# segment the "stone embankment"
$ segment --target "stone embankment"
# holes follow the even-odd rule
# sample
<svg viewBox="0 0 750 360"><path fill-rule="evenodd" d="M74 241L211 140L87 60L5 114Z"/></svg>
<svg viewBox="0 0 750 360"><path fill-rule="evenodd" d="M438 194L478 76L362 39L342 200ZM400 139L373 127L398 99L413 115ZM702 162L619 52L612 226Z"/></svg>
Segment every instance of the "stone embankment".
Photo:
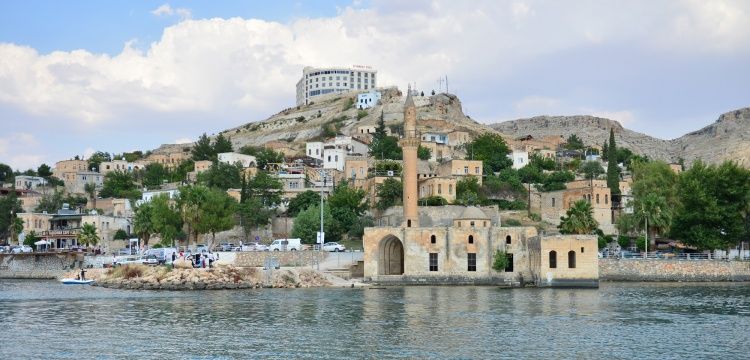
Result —
<svg viewBox="0 0 750 360"><path fill-rule="evenodd" d="M53 279L58 277L66 271L84 262L84 256L80 253L24 253L20 254L0 254L0 278L31 279Z"/></svg>
<svg viewBox="0 0 750 360"><path fill-rule="evenodd" d="M660 260L628 259L599 259L599 275L601 281L622 281L683 282L715 282L738 281L750 281L750 262L746 261L698 260Z"/></svg>
<svg viewBox="0 0 750 360"><path fill-rule="evenodd" d="M128 265L110 269L91 269L86 272L86 278L95 280L95 285L109 288L143 290L210 290L233 289L270 288L302 288L332 286L324 274L311 269L285 269L266 271L256 268L239 268L231 266L222 266L210 269L202 269L182 268L178 265L174 268L162 267L150 267L142 265ZM64 277L75 277L78 272L70 272Z"/></svg>

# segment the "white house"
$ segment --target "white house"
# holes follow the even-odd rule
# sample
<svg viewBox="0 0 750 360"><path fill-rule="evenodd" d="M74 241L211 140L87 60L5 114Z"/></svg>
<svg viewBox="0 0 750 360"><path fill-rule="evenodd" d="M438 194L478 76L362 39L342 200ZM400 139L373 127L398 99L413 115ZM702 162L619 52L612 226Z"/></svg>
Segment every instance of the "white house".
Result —
<svg viewBox="0 0 750 360"><path fill-rule="evenodd" d="M347 150L342 148L339 148L331 146L329 147L327 146L324 150L324 154L323 165L325 169L335 169L339 171L343 171L344 169Z"/></svg>
<svg viewBox="0 0 750 360"><path fill-rule="evenodd" d="M176 199L179 195L179 191L176 187L171 189L146 190L142 192L142 199L136 201L136 205L138 206L144 203L149 202L154 198L163 194L165 194L171 199Z"/></svg>
<svg viewBox="0 0 750 360"><path fill-rule="evenodd" d="M448 135L444 133L436 132L425 132L427 133L422 133L421 136L423 142L433 142L439 144L448 144Z"/></svg>
<svg viewBox="0 0 750 360"><path fill-rule="evenodd" d="M309 157L321 160L323 160L323 142L307 142L306 145L306 155Z"/></svg>
<svg viewBox="0 0 750 360"><path fill-rule="evenodd" d="M518 169L522 168L528 164L529 160L528 152L524 150L517 150L513 149L511 153L506 156L513 161L512 169Z"/></svg>
<svg viewBox="0 0 750 360"><path fill-rule="evenodd" d="M36 189L37 187L46 185L46 180L42 177L34 176L20 175L15 177L15 188L18 189L29 190Z"/></svg>
<svg viewBox="0 0 750 360"><path fill-rule="evenodd" d="M110 172L116 171L123 172L131 172L135 170L143 169L145 166L145 164L138 162L129 162L125 160L113 160L106 162L102 162L99 167L99 172L102 174L106 174Z"/></svg>
<svg viewBox="0 0 750 360"><path fill-rule="evenodd" d="M228 164L232 164L241 163L242 167L245 168L255 167L257 163L256 157L249 155L231 152L225 153L218 153L218 161L224 163Z"/></svg>
<svg viewBox="0 0 750 360"><path fill-rule="evenodd" d="M356 106L359 109L366 109L371 107L377 104L381 97L380 92L373 90L360 94L358 94Z"/></svg>

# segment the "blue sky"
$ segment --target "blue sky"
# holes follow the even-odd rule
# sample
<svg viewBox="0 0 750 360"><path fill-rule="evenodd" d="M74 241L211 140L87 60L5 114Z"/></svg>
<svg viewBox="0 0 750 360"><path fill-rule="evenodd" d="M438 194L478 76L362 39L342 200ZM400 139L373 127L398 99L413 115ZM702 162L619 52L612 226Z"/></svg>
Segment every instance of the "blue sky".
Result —
<svg viewBox="0 0 750 360"><path fill-rule="evenodd" d="M213 1L42 1L0 2L0 126L0 161L22 169L100 150L117 153L137 149L152 149L163 143L184 142L234 126L263 119L294 102L294 86L303 66L368 64L380 70L380 85L404 86L410 82L426 92L438 87L437 78L447 75L467 114L477 121L489 123L539 115L595 115L618 120L628 128L668 140L711 124L721 113L750 105L750 70L750 3L741 0L691 1L604 1L582 0L564 2L528 0L462 2L374 0L370 1L268 2Z"/></svg>

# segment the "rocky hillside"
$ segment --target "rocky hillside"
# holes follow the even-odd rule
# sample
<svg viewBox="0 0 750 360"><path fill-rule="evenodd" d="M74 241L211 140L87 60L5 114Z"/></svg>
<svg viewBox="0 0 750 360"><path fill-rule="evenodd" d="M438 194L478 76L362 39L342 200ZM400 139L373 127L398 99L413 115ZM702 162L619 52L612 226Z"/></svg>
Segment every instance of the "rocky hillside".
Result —
<svg viewBox="0 0 750 360"><path fill-rule="evenodd" d="M509 136L516 137L531 135L537 137L548 135L562 135L566 137L575 133L586 145L602 144L603 140L608 138L610 128L614 129L618 146L626 147L636 153L646 155L654 159L673 161L683 158L688 164L697 159L712 163L719 163L725 160L733 160L750 168L750 107L737 110L722 114L716 122L702 129L672 140L665 140L656 138L624 128L616 121L586 115L574 116L542 116L499 123L490 125L494 129Z"/></svg>
<svg viewBox="0 0 750 360"><path fill-rule="evenodd" d="M324 139L323 129L332 125L343 135L354 135L360 125L376 125L382 112L387 126L403 124L403 104L406 96L396 88L382 89L382 97L380 102L372 108L365 110L366 116L359 115L359 110L351 103L356 102L357 94L337 94L308 105L286 109L262 121L248 123L220 132L230 139L235 149L248 145L260 146L270 142L300 154L304 153L304 142ZM415 96L414 99L422 130L431 130L446 131L455 129L462 130L475 134L493 130L472 120L463 113L460 101L456 95L443 93L432 96ZM160 153L169 152L192 144L170 145L165 144L153 152Z"/></svg>

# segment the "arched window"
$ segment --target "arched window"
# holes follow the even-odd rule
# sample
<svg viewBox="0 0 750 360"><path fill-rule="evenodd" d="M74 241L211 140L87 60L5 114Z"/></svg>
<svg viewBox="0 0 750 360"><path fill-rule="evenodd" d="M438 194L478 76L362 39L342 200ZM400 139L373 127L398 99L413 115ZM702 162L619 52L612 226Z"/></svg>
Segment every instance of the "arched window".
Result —
<svg viewBox="0 0 750 360"><path fill-rule="evenodd" d="M576 266L576 256L575 252L571 250L571 251L568 252L568 268L575 268Z"/></svg>
<svg viewBox="0 0 750 360"><path fill-rule="evenodd" d="M487 223L485 220L483 223L484 228L485 227L487 227Z"/></svg>
<svg viewBox="0 0 750 360"><path fill-rule="evenodd" d="M506 238L506 244L511 244L511 240L512 240L510 235L507 235Z"/></svg>
<svg viewBox="0 0 750 360"><path fill-rule="evenodd" d="M557 260L556 255L556 251L550 251L549 254L549 268L556 268Z"/></svg>
<svg viewBox="0 0 750 360"><path fill-rule="evenodd" d="M469 244L473 244L474 242L474 240L473 235L469 235L468 238L468 242Z"/></svg>
<svg viewBox="0 0 750 360"><path fill-rule="evenodd" d="M407 227L411 227L411 219L410 219L408 220L407 221Z"/></svg>
<svg viewBox="0 0 750 360"><path fill-rule="evenodd" d="M599 204L600 202L600 198L599 194L596 194L596 203Z"/></svg>
<svg viewBox="0 0 750 360"><path fill-rule="evenodd" d="M435 244L436 242L436 237L435 235L431 235L431 236L430 240L432 244Z"/></svg>
<svg viewBox="0 0 750 360"><path fill-rule="evenodd" d="M475 226L475 222L473 221L471 221L470 224L471 227L474 227Z"/></svg>

